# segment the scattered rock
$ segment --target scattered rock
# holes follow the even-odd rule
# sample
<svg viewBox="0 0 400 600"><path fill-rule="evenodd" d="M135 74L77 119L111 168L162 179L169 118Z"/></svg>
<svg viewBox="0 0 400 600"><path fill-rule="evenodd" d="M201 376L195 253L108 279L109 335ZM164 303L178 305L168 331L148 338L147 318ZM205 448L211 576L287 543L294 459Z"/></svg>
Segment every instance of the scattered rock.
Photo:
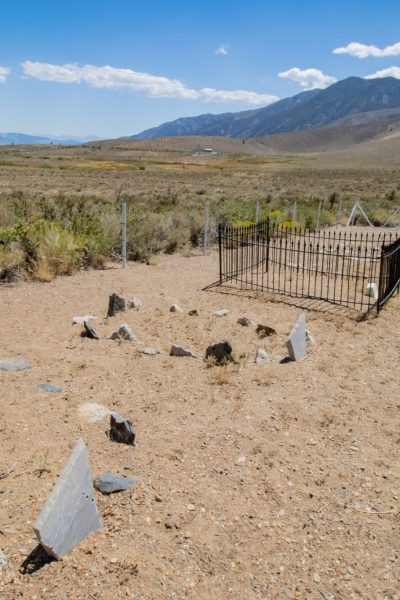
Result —
<svg viewBox="0 0 400 600"><path fill-rule="evenodd" d="M126 310L126 306L125 299L121 297L114 293L109 297L109 304L108 308L107 317L111 317L115 316L118 312L121 312Z"/></svg>
<svg viewBox="0 0 400 600"><path fill-rule="evenodd" d="M156 502L161 502L163 501L162 497L158 494L156 493L154 497Z"/></svg>
<svg viewBox="0 0 400 600"><path fill-rule="evenodd" d="M237 323L245 327L248 327L252 325L253 323L251 320L246 317L242 317L237 320Z"/></svg>
<svg viewBox="0 0 400 600"><path fill-rule="evenodd" d="M36 387L46 392L51 393L58 393L66 391L62 388L48 383L38 383Z"/></svg>
<svg viewBox="0 0 400 600"><path fill-rule="evenodd" d="M235 463L237 465L243 465L246 461L246 457L244 456L242 456L238 458Z"/></svg>
<svg viewBox="0 0 400 600"><path fill-rule="evenodd" d="M85 328L84 334L88 337L92 339L99 339L99 337L98 335L90 324L90 322L84 321L84 330Z"/></svg>
<svg viewBox="0 0 400 600"><path fill-rule="evenodd" d="M166 529L179 529L179 527L176 522L171 519L167 519L165 522L165 525Z"/></svg>
<svg viewBox="0 0 400 600"><path fill-rule="evenodd" d="M7 558L5 554L1 549L0 552L0 573L5 566L6 566L8 562Z"/></svg>
<svg viewBox="0 0 400 600"><path fill-rule="evenodd" d="M183 312L180 306L176 304L172 304L170 308L170 312L175 312L179 313Z"/></svg>
<svg viewBox="0 0 400 600"><path fill-rule="evenodd" d="M109 494L117 492L126 490L140 482L136 479L130 478L124 476L114 475L112 474L111 469L102 475L101 475L94 479L93 483L95 488L99 491L104 494Z"/></svg>
<svg viewBox="0 0 400 600"><path fill-rule="evenodd" d="M131 297L133 298L128 299L127 304L127 308L130 309L139 310L142 306L142 302L139 298L135 297Z"/></svg>
<svg viewBox="0 0 400 600"><path fill-rule="evenodd" d="M19 371L31 368L31 367L25 358L21 356L10 356L8 357L0 357L0 370L9 371Z"/></svg>
<svg viewBox="0 0 400 600"><path fill-rule="evenodd" d="M86 447L81 438L77 443L66 465L34 526L34 531L40 544L49 555L59 559L75 546L90 533L100 528L101 523L96 507L88 457Z"/></svg>
<svg viewBox="0 0 400 600"><path fill-rule="evenodd" d="M160 351L154 347L146 347L142 349L141 352L147 355L155 355L160 354Z"/></svg>
<svg viewBox="0 0 400 600"><path fill-rule="evenodd" d="M229 314L229 310L225 309L219 309L221 310L214 311L214 315L219 317L223 317L228 315Z"/></svg>
<svg viewBox="0 0 400 600"><path fill-rule="evenodd" d="M199 314L197 309L193 309L188 312L189 317L190 316L198 316Z"/></svg>
<svg viewBox="0 0 400 600"><path fill-rule="evenodd" d="M306 330L306 324L305 315L306 314L302 313L295 324L290 333L286 344L289 354L290 359L294 361L302 360L301 359L307 356Z"/></svg>
<svg viewBox="0 0 400 600"><path fill-rule="evenodd" d="M378 300L379 295L377 283L368 283L366 286L365 293L368 297L372 297L374 300Z"/></svg>
<svg viewBox="0 0 400 600"><path fill-rule="evenodd" d="M313 336L310 333L308 329L306 329L306 339L307 343L315 344L315 340Z"/></svg>
<svg viewBox="0 0 400 600"><path fill-rule="evenodd" d="M189 505L188 503L187 509L190 511L194 511L195 509L195 505L191 503Z"/></svg>
<svg viewBox="0 0 400 600"><path fill-rule="evenodd" d="M277 333L275 329L266 325L258 324L256 330L257 335L261 338L277 335Z"/></svg>
<svg viewBox="0 0 400 600"><path fill-rule="evenodd" d="M210 358L214 358L217 364L222 365L228 362L233 360L232 353L232 347L230 343L225 341L226 342L221 342L214 345L209 346L206 351L206 359Z"/></svg>
<svg viewBox="0 0 400 600"><path fill-rule="evenodd" d="M170 356L183 357L190 357L197 358L197 356L191 351L180 346L174 345L172 345L170 352Z"/></svg>
<svg viewBox="0 0 400 600"><path fill-rule="evenodd" d="M130 445L135 446L135 434L132 422L126 419L120 415L116 413L111 413L110 418L110 426L109 435L110 439L118 443L122 443Z"/></svg>
<svg viewBox="0 0 400 600"><path fill-rule="evenodd" d="M106 416L110 415L111 413L107 408L99 404L95 403L84 403L78 407L78 413L88 421L93 423L98 422Z"/></svg>
<svg viewBox="0 0 400 600"><path fill-rule="evenodd" d="M117 329L111 333L110 339L115 340L127 340L132 341L136 338L135 337L132 331L128 325L127 324L124 324L120 325L118 329Z"/></svg>
<svg viewBox="0 0 400 600"><path fill-rule="evenodd" d="M263 349L262 348L258 348L256 353L256 357L255 360L256 364L266 364L270 361L268 353Z"/></svg>
<svg viewBox="0 0 400 600"><path fill-rule="evenodd" d="M84 324L85 321L89 321L97 318L96 316L90 315L86 315L82 316L74 316L72 320L72 324Z"/></svg>
<svg viewBox="0 0 400 600"><path fill-rule="evenodd" d="M313 578L314 582L319 583L321 580L321 578L319 574L317 573L316 572L313 576Z"/></svg>

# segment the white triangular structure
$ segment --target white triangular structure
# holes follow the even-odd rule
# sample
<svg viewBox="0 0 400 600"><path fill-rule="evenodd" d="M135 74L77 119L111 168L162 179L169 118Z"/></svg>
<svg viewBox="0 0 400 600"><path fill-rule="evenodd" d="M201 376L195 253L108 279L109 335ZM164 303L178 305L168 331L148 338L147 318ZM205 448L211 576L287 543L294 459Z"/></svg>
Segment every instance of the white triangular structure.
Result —
<svg viewBox="0 0 400 600"><path fill-rule="evenodd" d="M101 527L101 521L96 507L90 467L85 444L81 438L77 443L65 467L34 526L34 532L39 542L49 555L59 559L75 546L90 533L95 531Z"/></svg>
<svg viewBox="0 0 400 600"><path fill-rule="evenodd" d="M360 212L367 222L369 226L373 227L372 223L370 221L367 216L365 212L362 208L358 201L354 204L354 205L352 209L347 223L346 226L348 226L352 225L354 221L354 217L358 209L359 213Z"/></svg>

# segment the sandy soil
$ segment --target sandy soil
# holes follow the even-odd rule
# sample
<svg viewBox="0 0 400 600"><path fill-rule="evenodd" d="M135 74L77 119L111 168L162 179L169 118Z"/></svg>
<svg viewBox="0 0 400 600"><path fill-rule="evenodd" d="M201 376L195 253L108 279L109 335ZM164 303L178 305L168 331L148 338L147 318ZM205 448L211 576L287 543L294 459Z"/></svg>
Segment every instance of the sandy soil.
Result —
<svg viewBox="0 0 400 600"><path fill-rule="evenodd" d="M302 308L228 290L201 291L217 277L217 254L206 257L160 257L154 265L130 264L128 268L84 273L58 279L49 284L23 283L0 287L0 356L23 354L33 368L16 373L0 371L0 547L9 561L0 574L0 597L5 600L72 599L156 598L266 599L400 599L399 490L399 386L400 296L392 300L379 317L357 323L338 308L325 313L307 312L308 327L314 339L306 359L298 363L279 363L287 354L284 340ZM95 495L103 526L60 561L52 562L31 573L21 573L21 566L37 544L31 529L79 436L86 441L94 477L110 468L115 473L139 477L140 483L129 491L109 496ZM79 406L94 401L134 421L138 443L135 448L111 442L107 436L108 418L92 424L79 415ZM203 360L207 345L229 339L238 362L227 367L208 367ZM108 298L113 291L127 297L134 295L143 300L143 308L105 320ZM101 338L97 341L80 337L81 327L70 323L73 316L91 313L100 318L93 323ZM278 329L276 338L258 340L254 327L244 328L236 320L243 316ZM117 342L107 339L113 329L126 321L137 335L137 342ZM172 342L192 349L199 358L175 358L168 355ZM272 358L269 365L254 364L256 348L264 346ZM63 394L48 394L35 386L44 381L66 388ZM162 354L145 357L137 348L154 344ZM214 317L213 311L224 307L231 311L226 318ZM184 313L169 313L171 303L179 303ZM197 318L186 313L195 307L200 312Z"/></svg>

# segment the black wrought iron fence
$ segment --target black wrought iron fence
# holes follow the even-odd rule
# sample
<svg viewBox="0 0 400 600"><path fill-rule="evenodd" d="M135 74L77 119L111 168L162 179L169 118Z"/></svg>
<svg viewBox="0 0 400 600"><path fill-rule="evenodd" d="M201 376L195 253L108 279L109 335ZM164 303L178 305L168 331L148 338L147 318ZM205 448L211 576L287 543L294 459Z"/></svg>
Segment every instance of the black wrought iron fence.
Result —
<svg viewBox="0 0 400 600"><path fill-rule="evenodd" d="M229 282L242 287L297 297L317 299L366 311L375 305L379 309L400 285L400 239L394 242L395 234L387 233L364 233L330 229L310 231L294 227L276 226L267 221L248 227L219 226L220 283Z"/></svg>

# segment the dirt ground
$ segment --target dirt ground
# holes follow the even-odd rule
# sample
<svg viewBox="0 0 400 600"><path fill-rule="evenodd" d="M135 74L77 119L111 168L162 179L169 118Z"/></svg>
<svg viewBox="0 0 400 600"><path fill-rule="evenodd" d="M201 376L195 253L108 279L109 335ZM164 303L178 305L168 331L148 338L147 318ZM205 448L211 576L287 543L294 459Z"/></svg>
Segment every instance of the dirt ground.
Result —
<svg viewBox="0 0 400 600"><path fill-rule="evenodd" d="M114 267L104 271L83 272L45 284L29 282L0 286L0 356L23 355L33 368L18 372L0 371L0 548L8 561L0 574L1 599L173 599L400 599L399 488L399 387L400 295L393 299L378 317L358 322L339 307L323 312L308 311L306 302L300 307L226 288L203 291L204 287L217 279L218 257L213 253L207 257L161 256L151 265L131 264L124 270ZM110 469L115 473L137 477L141 482L130 490L109 496L95 495L103 526L62 559L24 573L23 563L37 544L31 529L79 437L86 442L94 477ZM112 442L107 436L108 416L93 424L80 414L80 405L94 401L133 420L139 444L134 448ZM284 364L286 335L304 309L312 338L306 360ZM203 361L208 344L230 340L237 363L225 367L209 366ZM143 307L106 320L108 297L113 292L142 299ZM71 325L73 315L96 314L94 326L101 339L97 341L81 337L81 325ZM276 328L278 336L259 340L253 327L243 327L236 322L240 316ZM129 323L138 340L134 342L109 340L108 336L121 323ZM190 348L199 358L169 357L172 342ZM256 365L254 359L257 347L264 347L272 358L268 365ZM43 381L65 388L63 393L45 393L35 386ZM156 356L145 356L137 350L151 344L162 352ZM215 317L214 310L229 308L228 317ZM169 313L171 303L179 303L183 313ZM199 317L186 314L197 308Z"/></svg>

